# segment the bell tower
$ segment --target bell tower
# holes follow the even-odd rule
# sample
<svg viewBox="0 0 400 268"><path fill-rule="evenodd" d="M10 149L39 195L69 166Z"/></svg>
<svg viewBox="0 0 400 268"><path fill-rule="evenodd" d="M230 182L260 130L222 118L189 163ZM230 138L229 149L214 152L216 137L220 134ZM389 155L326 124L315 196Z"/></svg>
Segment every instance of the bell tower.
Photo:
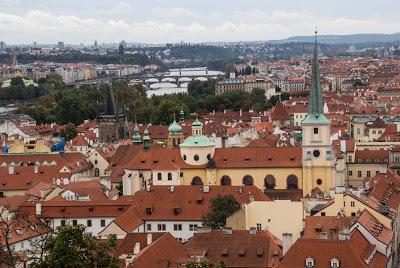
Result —
<svg viewBox="0 0 400 268"><path fill-rule="evenodd" d="M312 81L310 91L308 106L308 113L306 117L302 122L302 146L303 160L302 164L303 168L303 195L309 194L313 189L317 187L323 192L328 193L330 189L335 186L335 157L330 142L330 120L325 117L323 109L322 89L321 87L318 54L317 31L315 33L315 42L312 66Z"/></svg>

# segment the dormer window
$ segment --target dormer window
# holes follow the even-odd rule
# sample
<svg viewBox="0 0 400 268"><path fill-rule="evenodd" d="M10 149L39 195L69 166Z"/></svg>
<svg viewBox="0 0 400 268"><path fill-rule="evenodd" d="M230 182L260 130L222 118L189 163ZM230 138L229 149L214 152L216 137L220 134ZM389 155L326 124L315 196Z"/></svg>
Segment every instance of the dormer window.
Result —
<svg viewBox="0 0 400 268"><path fill-rule="evenodd" d="M340 263L338 259L334 258L330 260L330 267L333 268L340 268Z"/></svg>
<svg viewBox="0 0 400 268"><path fill-rule="evenodd" d="M305 263L305 267L310 268L315 267L315 262L313 258L312 257L308 257L307 259L306 257Z"/></svg>
<svg viewBox="0 0 400 268"><path fill-rule="evenodd" d="M152 209L153 208L150 207L146 208L146 215L152 215Z"/></svg>

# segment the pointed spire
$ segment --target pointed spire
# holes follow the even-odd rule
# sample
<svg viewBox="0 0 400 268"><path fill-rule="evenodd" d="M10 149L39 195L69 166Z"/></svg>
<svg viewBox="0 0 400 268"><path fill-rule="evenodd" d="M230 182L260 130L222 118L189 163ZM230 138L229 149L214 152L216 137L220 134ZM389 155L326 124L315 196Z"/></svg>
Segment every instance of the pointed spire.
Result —
<svg viewBox="0 0 400 268"><path fill-rule="evenodd" d="M148 151L150 148L150 139L149 132L147 128L147 126L145 130L144 129L143 138L143 146L145 151Z"/></svg>
<svg viewBox="0 0 400 268"><path fill-rule="evenodd" d="M141 142L141 137L139 131L139 129L136 118L135 117L135 122L133 132L133 143L136 144L140 144Z"/></svg>
<svg viewBox="0 0 400 268"><path fill-rule="evenodd" d="M111 84L108 88L107 102L106 107L106 115L117 115L117 112L114 97L112 85Z"/></svg>
<svg viewBox="0 0 400 268"><path fill-rule="evenodd" d="M316 121L328 121L324 115L323 104L322 94L322 90L320 80L319 60L318 57L318 38L317 40L318 32L316 28L315 35L315 42L313 54L312 67L311 85L309 98L308 109L308 113L307 118L303 121L307 122Z"/></svg>

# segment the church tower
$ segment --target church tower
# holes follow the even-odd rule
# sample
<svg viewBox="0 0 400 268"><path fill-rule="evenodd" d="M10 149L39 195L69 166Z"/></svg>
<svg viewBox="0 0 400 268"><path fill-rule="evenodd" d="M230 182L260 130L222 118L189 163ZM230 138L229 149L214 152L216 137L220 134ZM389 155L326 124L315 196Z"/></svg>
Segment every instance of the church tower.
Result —
<svg viewBox="0 0 400 268"><path fill-rule="evenodd" d="M115 142L125 136L125 115L122 113L119 114L114 100L114 96L112 86L109 86L107 94L107 99L105 113L99 114L98 119L99 137L99 141L108 143Z"/></svg>
<svg viewBox="0 0 400 268"><path fill-rule="evenodd" d="M302 128L303 178L303 194L306 195L310 193L313 189L317 187L323 192L328 193L330 189L335 186L335 157L330 142L330 120L325 117L323 109L322 89L321 86L318 53L317 32L316 30L315 44L313 56L312 71L312 80L308 105L308 113L306 117L302 122Z"/></svg>

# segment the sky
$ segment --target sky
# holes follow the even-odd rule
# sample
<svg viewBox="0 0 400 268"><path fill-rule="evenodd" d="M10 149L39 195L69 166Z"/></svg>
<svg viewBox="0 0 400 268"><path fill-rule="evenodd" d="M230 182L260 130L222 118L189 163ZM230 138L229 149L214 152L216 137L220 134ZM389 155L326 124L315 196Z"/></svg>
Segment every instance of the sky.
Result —
<svg viewBox="0 0 400 268"><path fill-rule="evenodd" d="M312 35L317 24L320 34L387 33L400 32L399 0L270 0L132 0L128 1L120 0L0 0L0 40L10 44L53 43L60 41L70 44L92 44L96 39L99 43L111 43L123 40L135 43L161 43L172 42L245 41L274 40L301 35Z"/></svg>

